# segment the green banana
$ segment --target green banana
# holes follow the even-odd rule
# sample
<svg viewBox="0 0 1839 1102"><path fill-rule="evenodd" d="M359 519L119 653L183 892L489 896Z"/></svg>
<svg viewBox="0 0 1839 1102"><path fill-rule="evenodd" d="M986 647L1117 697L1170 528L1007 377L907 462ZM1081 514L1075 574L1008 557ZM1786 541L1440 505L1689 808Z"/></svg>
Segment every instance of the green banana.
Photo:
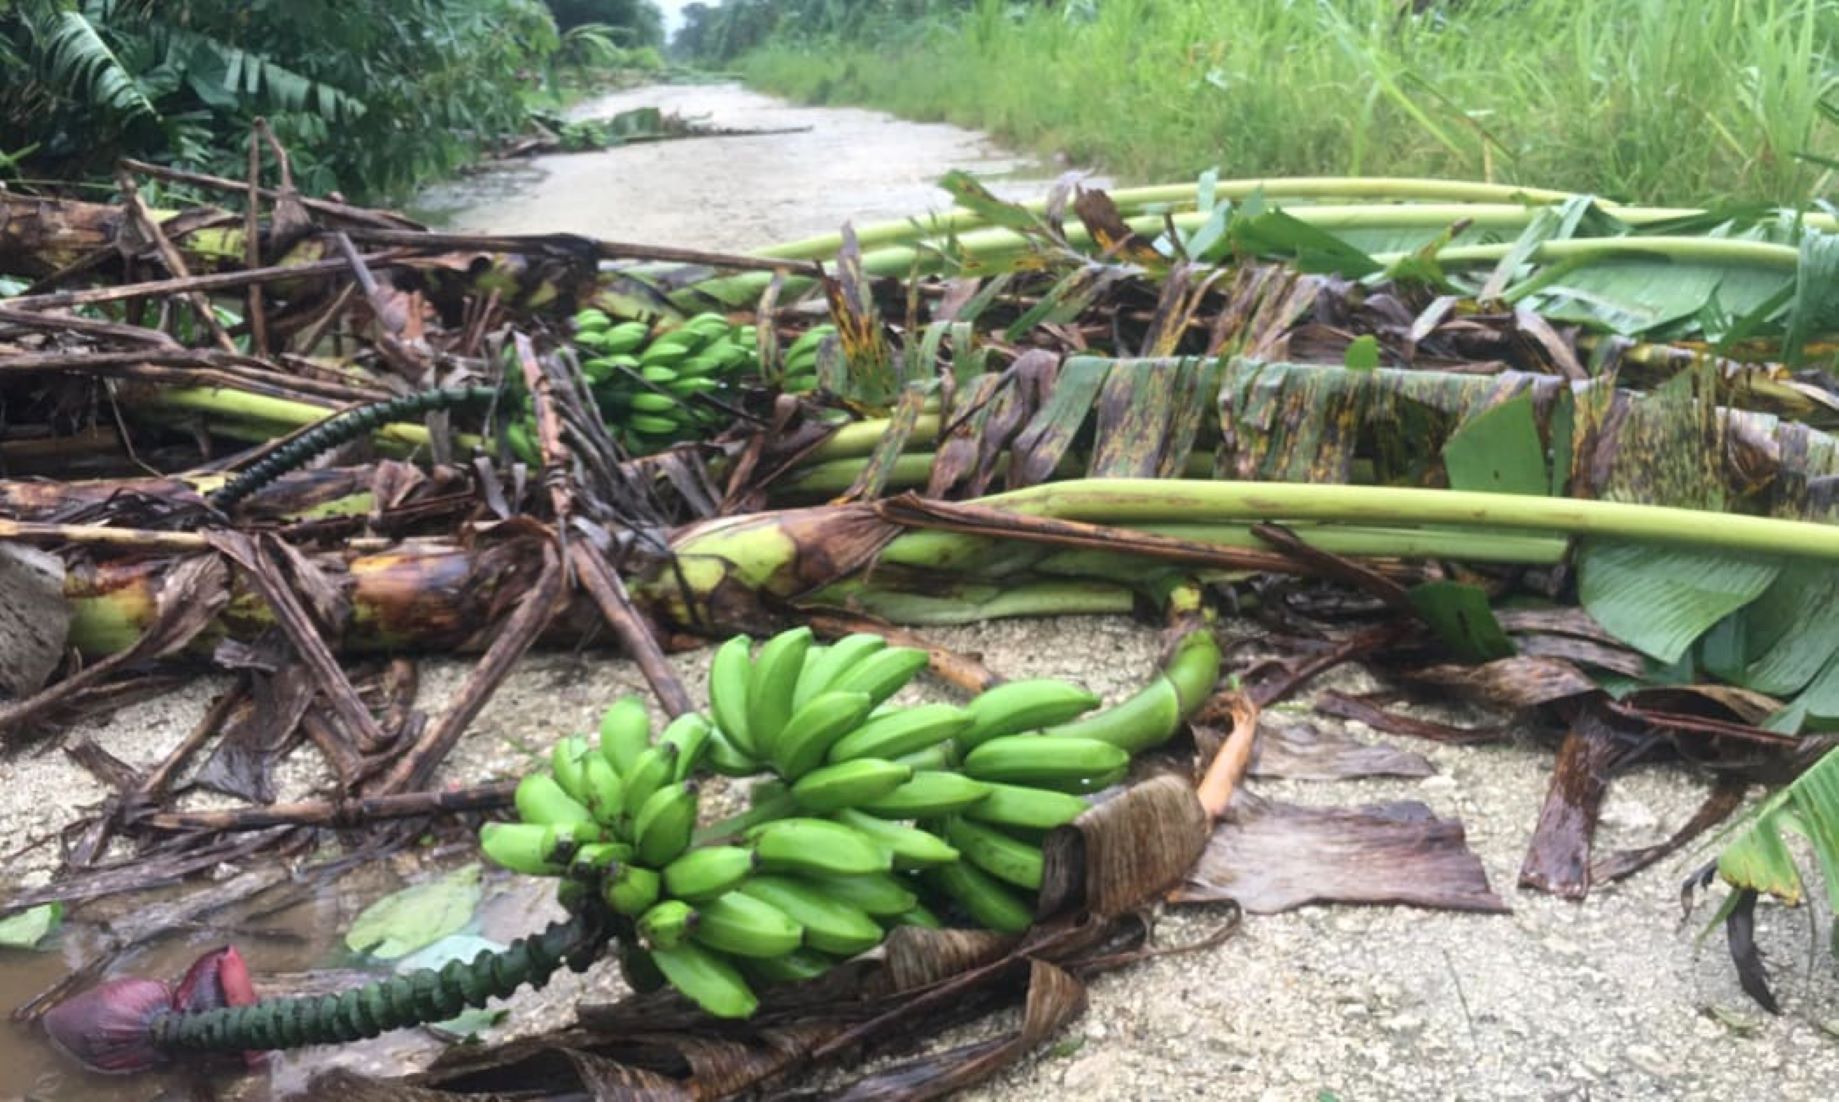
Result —
<svg viewBox="0 0 1839 1102"><path fill-rule="evenodd" d="M678 409L681 404L680 400L672 396L653 392L641 392L631 396L628 401L631 408L640 412L654 414L669 414ZM645 374L649 374L658 369L647 369Z"/></svg>
<svg viewBox="0 0 1839 1102"><path fill-rule="evenodd" d="M961 708L950 704L934 703L872 716L831 746L828 757L834 762L866 758L894 759L935 746L955 736L970 725L971 717Z"/></svg>
<svg viewBox="0 0 1839 1102"><path fill-rule="evenodd" d="M659 743L677 746L678 750L674 778L680 781L685 779L699 767L708 751L713 730L706 718L699 713L691 712L676 717L660 734Z"/></svg>
<svg viewBox="0 0 1839 1102"><path fill-rule="evenodd" d="M794 817L775 820L751 828L743 835L756 851L764 870L833 875L855 875L887 871L891 866L891 855L871 839L847 826L822 819Z"/></svg>
<svg viewBox="0 0 1839 1102"><path fill-rule="evenodd" d="M673 333L650 343L640 355L640 363L647 366L660 365L668 361L680 360L690 355L689 341L681 339L681 334Z"/></svg>
<svg viewBox="0 0 1839 1102"><path fill-rule="evenodd" d="M712 1016L733 1019L748 1018L757 1009L758 1000L737 968L720 955L692 942L687 942L674 948L652 951L651 957L658 969L672 986Z"/></svg>
<svg viewBox="0 0 1839 1102"><path fill-rule="evenodd" d="M1069 721L1097 706L1100 698L1081 688L1056 679L1033 679L1003 683L980 694L964 706L973 723L957 736L960 747L969 751L994 738L1055 726Z"/></svg>
<svg viewBox="0 0 1839 1102"><path fill-rule="evenodd" d="M925 818L957 812L981 800L987 793L987 787L976 779L955 773L939 771L918 772L909 781L877 800L860 804L860 810L888 819L910 819Z"/></svg>
<svg viewBox="0 0 1839 1102"><path fill-rule="evenodd" d="M656 436L671 436L682 427L680 423L673 419L652 414L634 413L627 418L626 424L634 431L645 435Z"/></svg>
<svg viewBox="0 0 1839 1102"><path fill-rule="evenodd" d="M746 635L738 635L731 638L718 649L712 659L709 673L710 709L718 729L737 750L755 760L760 759L761 753L748 727L747 718L750 708L748 689L752 668L751 641Z"/></svg>
<svg viewBox="0 0 1839 1102"><path fill-rule="evenodd" d="M1071 722L1046 729L1041 734L1050 737L1070 737L1099 740L1118 747L1129 753L1137 753L1160 744L1170 738L1179 727L1182 717L1180 696L1176 686L1166 675L1159 674L1149 684L1117 705L1089 714Z"/></svg>
<svg viewBox="0 0 1839 1102"><path fill-rule="evenodd" d="M1037 892L1042 884L1044 864L1042 849L1038 846L1015 838L994 827L958 816L951 816L945 820L944 837L962 853L963 858L992 875L1015 886Z"/></svg>
<svg viewBox="0 0 1839 1102"><path fill-rule="evenodd" d="M796 780L823 762L828 751L839 740L858 727L873 708L873 701L866 693L837 691L824 693L814 698L792 715L770 744L769 756L783 776Z"/></svg>
<svg viewBox="0 0 1839 1102"><path fill-rule="evenodd" d="M959 858L958 850L929 832L852 808L837 811L830 816L836 821L859 831L891 853L895 868L915 868L948 863Z"/></svg>
<svg viewBox="0 0 1839 1102"><path fill-rule="evenodd" d="M617 826L627 809L624 800L624 785L615 769L603 758L597 755L587 757L584 767L585 782L588 792L588 808L597 822L609 827Z"/></svg>
<svg viewBox="0 0 1839 1102"><path fill-rule="evenodd" d="M803 927L783 911L761 900L736 890L700 904L692 933L694 939L709 948L741 957L766 958L781 956L799 947L804 937Z"/></svg>
<svg viewBox="0 0 1839 1102"><path fill-rule="evenodd" d="M878 918L900 915L918 906L918 897L901 878L885 872L843 876L808 876L800 877L828 897L849 905Z"/></svg>
<svg viewBox="0 0 1839 1102"><path fill-rule="evenodd" d="M691 935L692 931L699 923L699 914L689 903L675 899L666 899L652 906L637 918L636 930L644 945L651 949L670 948L683 944Z"/></svg>
<svg viewBox="0 0 1839 1102"><path fill-rule="evenodd" d="M635 694L629 694L619 699L603 713L599 727L599 750L602 757L623 777L629 772L635 760L651 743L651 721L643 700Z"/></svg>
<svg viewBox="0 0 1839 1102"><path fill-rule="evenodd" d="M576 313L573 319L574 326L577 332L596 332L605 330L612 325L611 317L599 309L590 307L582 309Z"/></svg>
<svg viewBox="0 0 1839 1102"><path fill-rule="evenodd" d="M911 779L913 771L911 767L880 759L870 758L824 766L803 775L791 786L791 792L801 809L812 814L823 814L847 809L883 797Z"/></svg>
<svg viewBox="0 0 1839 1102"><path fill-rule="evenodd" d="M566 794L577 802L585 804L588 795L585 782L584 762L591 748L586 740L577 736L569 736L558 740L552 749L551 764L555 779Z"/></svg>
<svg viewBox="0 0 1839 1102"><path fill-rule="evenodd" d="M738 963L740 968L752 981L767 986L802 982L817 978L830 970L836 962L831 956L812 949L800 949L779 957L742 959Z"/></svg>
<svg viewBox="0 0 1839 1102"><path fill-rule="evenodd" d="M676 782L659 789L635 813L632 833L638 862L654 868L665 865L684 853L689 846L696 822L698 809L697 786L692 782Z"/></svg>
<svg viewBox="0 0 1839 1102"><path fill-rule="evenodd" d="M608 877L603 894L608 905L618 914L632 917L645 913L658 899L661 892L661 878L657 872L632 863L621 863Z"/></svg>
<svg viewBox="0 0 1839 1102"><path fill-rule="evenodd" d="M801 707L804 703L829 690L838 676L864 658L885 648L887 644L883 637L869 633L855 633L844 637L818 651L818 657L805 662L794 696L794 708Z"/></svg>
<svg viewBox="0 0 1839 1102"><path fill-rule="evenodd" d="M898 756L892 760L912 767L916 773L927 771L948 771L957 768L958 760L954 742L947 740L926 748Z"/></svg>
<svg viewBox="0 0 1839 1102"><path fill-rule="evenodd" d="M793 696L806 652L812 642L812 632L807 626L780 633L764 643L755 659L748 685L748 704L747 727L758 755L768 760L778 760L777 743L791 716Z"/></svg>
<svg viewBox="0 0 1839 1102"><path fill-rule="evenodd" d="M719 845L698 847L681 855L664 867L662 873L664 890L671 896L693 902L715 897L738 887L755 872L759 861L751 849L739 846Z"/></svg>
<svg viewBox="0 0 1839 1102"><path fill-rule="evenodd" d="M602 347L604 352L615 354L629 353L644 344L650 336L650 328L645 322L629 321L612 327L605 331L606 339Z"/></svg>
<svg viewBox="0 0 1839 1102"><path fill-rule="evenodd" d="M514 794L514 804L520 819L525 823L551 826L595 821L590 809L569 795L553 777L546 773L531 773L520 779Z"/></svg>
<svg viewBox="0 0 1839 1102"><path fill-rule="evenodd" d="M1073 821L1092 805L1077 795L1033 787L986 782L987 793L983 799L962 811L964 817L1006 828L1043 832Z"/></svg>
<svg viewBox="0 0 1839 1102"><path fill-rule="evenodd" d="M803 928L804 944L811 948L843 956L852 956L873 947L882 940L883 929L864 911L826 895L808 882L782 876L760 876L750 880L738 890L744 895L774 907Z"/></svg>
<svg viewBox="0 0 1839 1102"><path fill-rule="evenodd" d="M965 755L962 767L965 774L979 780L1036 786L1074 792L1095 791L1117 781L1129 767L1130 753L1109 743L1097 740L1039 735L1007 735L986 741Z"/></svg>
<svg viewBox="0 0 1839 1102"><path fill-rule="evenodd" d="M903 925L918 926L930 929L943 929L943 922L931 911L923 905L916 903L914 907L907 911L881 920L889 929Z"/></svg>
<svg viewBox="0 0 1839 1102"><path fill-rule="evenodd" d="M629 814L636 815L656 792L670 782L675 774L675 759L679 749L673 745L653 745L639 754L625 778L625 806Z"/></svg>
<svg viewBox="0 0 1839 1102"><path fill-rule="evenodd" d="M1010 888L969 862L958 862L929 870L926 875L930 883L959 906L978 924L1001 933L1019 934L1032 926L1033 916L1030 906Z"/></svg>
<svg viewBox="0 0 1839 1102"><path fill-rule="evenodd" d="M874 706L878 706L904 687L930 661L927 652L918 648L888 647L868 655L840 673L830 684L829 691L863 692L869 695Z"/></svg>
<svg viewBox="0 0 1839 1102"><path fill-rule="evenodd" d="M531 823L487 823L480 830L481 850L496 864L511 871L527 875L547 876L560 875L573 851L572 844L555 826Z"/></svg>
<svg viewBox="0 0 1839 1102"><path fill-rule="evenodd" d="M1179 640L1164 667L1164 675L1172 682L1178 693L1183 717L1191 715L1210 697L1219 679L1221 666L1221 652L1210 629L1200 628L1185 635Z"/></svg>
<svg viewBox="0 0 1839 1102"><path fill-rule="evenodd" d="M655 364L646 365L643 357L641 357L640 375L646 382L656 384L668 384L677 380L679 374L673 369ZM676 403L672 402L671 408L675 407Z"/></svg>
<svg viewBox="0 0 1839 1102"><path fill-rule="evenodd" d="M596 842L581 845L572 856L567 869L567 875L572 879L596 884L613 871L614 864L632 859L632 848L624 843L612 842Z"/></svg>
<svg viewBox="0 0 1839 1102"><path fill-rule="evenodd" d="M760 773L764 767L751 757L743 753L719 730L714 730L711 735L705 755L705 761L711 770L720 775L735 778L749 777Z"/></svg>

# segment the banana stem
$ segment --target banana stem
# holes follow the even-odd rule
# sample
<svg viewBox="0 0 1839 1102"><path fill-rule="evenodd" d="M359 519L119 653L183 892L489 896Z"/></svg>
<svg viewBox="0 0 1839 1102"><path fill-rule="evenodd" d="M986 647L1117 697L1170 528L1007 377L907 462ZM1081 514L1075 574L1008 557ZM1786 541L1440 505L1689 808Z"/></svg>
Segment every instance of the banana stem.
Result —
<svg viewBox="0 0 1839 1102"><path fill-rule="evenodd" d="M323 421L339 413L339 409L219 387L150 387L144 401L149 410L212 414L227 419L227 423L213 429L238 438L261 440ZM432 439L425 425L396 422L379 425L371 434L373 440L397 454L429 447ZM468 434L455 434L455 444L464 449L484 448L484 438ZM238 422L253 423L238 431Z"/></svg>
<svg viewBox="0 0 1839 1102"><path fill-rule="evenodd" d="M156 1015L147 1026L153 1045L162 1050L238 1052L355 1042L391 1030L447 1020L467 1007L484 1008L491 998L505 998L527 983L540 989L564 962L583 967L599 954L610 934L598 916L580 913L532 937L519 939L502 951L483 950L469 962L456 961L439 970L424 969L342 992L315 997L266 999L250 1005L196 1012L168 1011Z"/></svg>
<svg viewBox="0 0 1839 1102"><path fill-rule="evenodd" d="M1217 181L1212 188L1215 200L1242 200L1257 192L1272 200L1370 199L1409 203L1431 202L1557 204L1575 197L1575 193L1502 184L1401 177L1298 177L1290 178L1254 178ZM873 224L856 230L858 244L865 249L982 228L989 222L973 210L955 208L929 217ZM1198 207L1201 188L1197 181L1118 189L1107 193L1120 211L1133 212L1152 205L1185 211ZM841 248L842 236L834 232L758 249L754 255L787 260L812 260L833 258ZM1629 207L1599 200L1603 209L1624 220L1638 222L1692 215L1699 212L1689 209ZM1021 202L1020 206L1038 215L1046 210L1045 198Z"/></svg>
<svg viewBox="0 0 1839 1102"><path fill-rule="evenodd" d="M1195 480L1089 479L1045 484L980 499L981 505L1030 514L1114 524L1191 522L1198 516L1211 520L1352 522L1386 525L1448 525L1622 539L1704 549L1839 561L1839 526L1763 517L1711 513L1681 508L1580 499L1397 487Z"/></svg>
<svg viewBox="0 0 1839 1102"><path fill-rule="evenodd" d="M1506 238L1517 234L1539 213L1536 207L1512 203L1387 204L1287 206L1285 212L1302 222L1327 230L1422 228L1430 237L1459 222ZM936 274L946 268L948 255L962 258L971 270L996 269L1033 247L1028 235L1003 227L986 226L951 235L949 251L945 237L923 236L867 250L862 255L862 270L873 278ZM1650 236L1546 241L1534 259L1559 259L1568 255L1587 255L1590 246L1619 245L1604 255L1659 255L1670 259L1752 263L1791 267L1799 258L1794 247L1724 238ZM773 273L748 272L701 282L676 294L689 296L708 295L725 302L753 302L763 292ZM1134 215L1123 219L1134 232L1154 238L1171 225L1186 232L1201 227L1210 216L1197 211ZM1511 240L1496 244L1445 247L1436 253L1445 265L1495 263L1513 247ZM1697 212L1668 208L1610 208L1618 218L1634 226L1648 225ZM1093 241L1083 224L1065 226L1064 239L1072 248L1087 248ZM809 277L790 277L783 291L792 294L811 285ZM1388 265L1412 254L1408 251L1373 255L1377 264ZM1839 226L1830 216L1821 225Z"/></svg>

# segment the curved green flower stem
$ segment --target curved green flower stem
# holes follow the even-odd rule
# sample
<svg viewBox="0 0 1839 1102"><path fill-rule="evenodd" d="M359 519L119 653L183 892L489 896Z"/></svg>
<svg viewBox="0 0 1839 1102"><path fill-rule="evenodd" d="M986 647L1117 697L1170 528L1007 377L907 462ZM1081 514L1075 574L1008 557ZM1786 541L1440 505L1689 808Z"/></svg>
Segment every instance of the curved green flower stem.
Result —
<svg viewBox="0 0 1839 1102"><path fill-rule="evenodd" d="M201 413L212 418L210 428L213 433L254 443L265 442L309 426L322 424L346 407L333 408L218 387L149 387L135 403L135 416L176 425ZM425 424L390 422L374 426L369 435L382 454L401 457L430 448L432 439ZM221 473L192 477L187 480L202 493L214 490L226 480ZM453 436L457 448L468 451L485 448L485 439L474 434L458 433Z"/></svg>
<svg viewBox="0 0 1839 1102"><path fill-rule="evenodd" d="M1374 199L1398 202L1433 202L1557 204L1574 197L1574 193L1509 185L1424 178L1384 177L1296 177L1216 181L1212 190L1215 200L1242 200L1257 192L1272 200ZM972 210L956 208L929 217L873 224L856 229L857 242L865 249L987 227L988 221ZM1118 189L1107 193L1121 212L1134 213L1153 204L1184 212L1198 206L1200 190L1198 181ZM753 255L782 259L819 260L833 258L841 247L841 235L834 232L757 249ZM1649 215L1649 220L1685 216L1698 212L1686 209L1624 207L1603 201L1599 205L1618 217ZM1031 212L1044 213L1047 204L1044 198L1018 204Z"/></svg>
<svg viewBox="0 0 1839 1102"><path fill-rule="evenodd" d="M1045 484L979 499L981 505L1036 515L1111 524L1183 523L1241 521L1309 521L1383 525L1443 525L1623 539L1705 549L1839 561L1839 526L1608 501L1396 487L1224 481L1131 479L1088 479Z"/></svg>
<svg viewBox="0 0 1839 1102"><path fill-rule="evenodd" d="M490 401L498 395L497 388L486 386L429 389L346 410L284 443L210 493L210 500L216 508L225 509L324 452L390 425L394 419Z"/></svg>
<svg viewBox="0 0 1839 1102"><path fill-rule="evenodd" d="M455 960L439 970L424 969L342 992L315 997L266 999L247 1006L219 1008L202 1012L162 1011L148 1025L153 1043L161 1049L228 1052L261 1051L307 1045L348 1043L377 1036L386 1031L451 1019L468 1007L483 1008L491 998L507 997L525 984L540 988L563 963L582 971L603 951L611 932L598 913L582 912L532 937L517 940L502 951L482 951L470 962Z"/></svg>

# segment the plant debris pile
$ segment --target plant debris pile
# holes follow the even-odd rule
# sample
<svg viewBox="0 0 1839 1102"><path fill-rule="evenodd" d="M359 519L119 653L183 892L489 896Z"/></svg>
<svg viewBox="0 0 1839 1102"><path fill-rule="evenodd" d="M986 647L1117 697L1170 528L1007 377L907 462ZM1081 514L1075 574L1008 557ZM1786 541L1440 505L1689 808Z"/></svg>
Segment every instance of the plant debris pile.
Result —
<svg viewBox="0 0 1839 1102"><path fill-rule="evenodd" d="M0 743L11 754L215 667L235 682L170 758L142 771L87 743L65 747L115 794L63 837L58 877L0 900L7 915L142 891L227 865L243 870L143 924L23 1009L36 1017L184 918L273 903L439 829L460 838L484 816L483 850L500 864L602 899L651 957L620 956L638 994L555 1036L451 1056L416 1078L418 1094L514 1088L541 1097L625 1089L719 1097L774 1083L1020 1000L1018 1032L867 1075L845 1096L925 1096L987 1076L1078 1014L1084 976L1139 958L1150 904L1230 900L1257 914L1328 900L1504 911L1456 824L1413 804L1354 810L1290 807L1238 790L1244 774L1330 776L1423 769L1407 752L1303 740L1259 722L1262 712L1348 661L1385 674L1386 692L1318 695L1316 708L1407 737L1470 743L1506 738L1507 727L1455 729L1406 714L1412 698L1470 697L1551 738L1557 765L1520 874L1523 885L1572 897L1645 868L1730 816L1754 781L1782 784L1702 875L1731 885L1721 912L1746 990L1774 1006L1752 930L1759 898L1801 899L1784 831L1808 833L1823 862L1839 860L1831 728L1839 718L1839 529L1832 527L1839 386L1823 366L1839 328L1839 238L1825 221L1756 211L1660 212L1483 185L1421 201L1345 202L1360 181L1219 182L1109 194L1064 183L1040 205L1007 205L953 175L954 213L740 256L555 235L520 237L432 232L398 215L301 195L277 143L278 179L231 180L124 162L119 206L0 191ZM654 740L639 701L613 703L597 744L561 738L547 774L451 789L433 778L500 682L531 647L610 640L638 663L671 724ZM1164 625L1165 657L1138 693L1103 710L1082 688L1013 681L924 639L926 625L1083 612L1134 614ZM1618 770L1671 758L1718 776L1703 810L1662 847L1593 854L1595 813ZM417 707L417 654L476 654L470 676L437 715ZM698 825L698 769L760 780L740 821ZM317 755L334 782L315 799L276 803L276 766L292 754ZM970 697L967 705L874 711L922 668ZM665 654L719 640L705 716ZM226 205L158 211L137 190L150 178L218 194ZM890 877L881 905L808 890L823 876ZM918 897L892 871L946 849L977 856L926 872ZM345 847L288 882L261 858L314 856L329 835ZM1070 803L1016 796L1028 784L1110 794ZM222 811L175 806L194 785L238 800ZM400 1085L344 1078L354 1097L407 1097ZM808 916L776 941L759 908ZM1257 623L1258 637L1222 637L1222 610ZM875 867L807 867L848 850ZM935 930L941 910L980 928Z"/></svg>

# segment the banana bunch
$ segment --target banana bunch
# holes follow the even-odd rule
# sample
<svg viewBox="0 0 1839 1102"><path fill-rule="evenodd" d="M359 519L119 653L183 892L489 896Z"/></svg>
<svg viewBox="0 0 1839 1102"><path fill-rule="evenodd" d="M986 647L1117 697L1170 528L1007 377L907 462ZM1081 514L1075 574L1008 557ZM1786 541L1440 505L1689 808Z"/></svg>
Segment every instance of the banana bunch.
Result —
<svg viewBox="0 0 1839 1102"><path fill-rule="evenodd" d="M714 746L715 732L700 714L681 715L653 739L647 710L637 697L625 697L606 710L596 744L577 736L557 741L548 768L522 778L513 797L519 822L487 824L481 831L482 850L496 863L515 872L561 878L560 898L570 907L602 905L616 918L623 966L636 987L668 982L717 1017L745 1017L758 1005L751 983L775 983L818 975L836 961L879 944L889 923L926 920L914 895L892 876L892 856L867 835L823 816L775 815L722 844L692 845L698 814L696 771Z"/></svg>
<svg viewBox="0 0 1839 1102"><path fill-rule="evenodd" d="M757 375L756 330L750 325L732 325L722 314L701 313L670 329L655 333L651 325L638 321L616 322L601 310L590 308L578 312L573 319L574 341L585 375L604 422L624 447L636 454L646 454L682 440L698 438L726 423L729 415L697 398L704 395L720 396L733 392L744 378ZM536 463L534 407L527 394L523 394L523 417L507 425L507 439L520 459Z"/></svg>
<svg viewBox="0 0 1839 1102"><path fill-rule="evenodd" d="M834 325L825 324L806 330L786 349L783 358L783 373L780 387L787 393L805 393L817 388L818 382L816 367L820 348L825 339L836 335Z"/></svg>
<svg viewBox="0 0 1839 1102"><path fill-rule="evenodd" d="M926 652L860 633L820 646L808 628L796 628L760 644L738 635L716 649L709 672L710 715L681 715L654 739L645 707L636 696L617 701L602 717L597 746L578 736L558 742L547 770L524 778L514 796L520 822L486 825L481 840L487 856L513 871L559 877L566 906L602 905L614 915L622 969L640 991L668 983L717 1017L745 1017L756 1008L755 986L806 980L873 946L898 925L940 926L942 911L1006 933L1029 927L1044 874L1042 837L1087 809L1085 795L1123 779L1133 749L1165 740L1218 673L1218 653L1210 635L1178 656L1190 672L1160 676L1143 692L1107 710L1081 688L1047 678L1005 683L963 705L892 706L887 702L928 664ZM698 769L754 779L750 809L696 835Z"/></svg>
<svg viewBox="0 0 1839 1102"><path fill-rule="evenodd" d="M874 634L851 634L826 647L815 643L808 627L776 635L755 650L746 636L732 638L716 651L710 667L711 769L733 776L773 775L755 788L753 819L779 814L822 817L858 832L882 848L914 896L954 905L980 924L1013 933L1029 926L1043 868L1040 837L1076 817L1088 806L1080 796L1122 780L1129 764L1129 751L1099 739L1043 733L1081 717L1100 703L1091 693L1062 681L1041 679L1008 683L984 693L962 708L942 703L899 709L885 704L927 664L925 651L893 646Z"/></svg>

